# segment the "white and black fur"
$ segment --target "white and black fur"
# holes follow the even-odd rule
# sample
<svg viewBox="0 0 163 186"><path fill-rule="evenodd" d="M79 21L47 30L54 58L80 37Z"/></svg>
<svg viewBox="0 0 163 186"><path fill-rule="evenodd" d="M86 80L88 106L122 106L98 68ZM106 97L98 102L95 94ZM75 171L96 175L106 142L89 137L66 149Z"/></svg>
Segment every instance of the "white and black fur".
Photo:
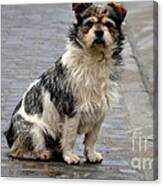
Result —
<svg viewBox="0 0 163 186"><path fill-rule="evenodd" d="M54 67L45 72L36 80L31 84L14 110L11 120L11 124L9 128L5 133L8 144L11 149L10 155L15 158L48 160L60 155L67 164L75 164L79 163L80 159L74 152L74 145L76 140L77 134L85 134L84 144L85 146L84 153L87 161L94 163L101 162L103 159L102 155L95 150L95 145L102 122L113 98L116 94L114 92L115 84L110 80L113 48L111 42L109 47L89 48L85 47L85 46L77 35L78 26L71 31L70 40L67 46L67 50L63 56L55 62ZM87 10L93 4L87 3L83 4ZM78 4L78 8L82 5ZM86 11L82 9L81 12ZM73 6L77 7L76 4Z"/></svg>

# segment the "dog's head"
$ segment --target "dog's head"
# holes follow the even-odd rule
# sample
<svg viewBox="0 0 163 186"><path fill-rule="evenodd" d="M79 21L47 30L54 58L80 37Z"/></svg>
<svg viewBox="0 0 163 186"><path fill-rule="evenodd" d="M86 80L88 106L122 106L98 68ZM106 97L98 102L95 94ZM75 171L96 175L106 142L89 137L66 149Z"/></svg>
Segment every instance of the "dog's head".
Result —
<svg viewBox="0 0 163 186"><path fill-rule="evenodd" d="M75 12L76 22L72 31L71 32L70 39L80 41L78 42L83 44L88 48L95 48L101 47L105 48L110 46L114 41L121 28L121 25L125 17L127 12L126 10L121 4L112 2L104 6L98 5L96 5L92 3L73 3L72 6L72 10Z"/></svg>

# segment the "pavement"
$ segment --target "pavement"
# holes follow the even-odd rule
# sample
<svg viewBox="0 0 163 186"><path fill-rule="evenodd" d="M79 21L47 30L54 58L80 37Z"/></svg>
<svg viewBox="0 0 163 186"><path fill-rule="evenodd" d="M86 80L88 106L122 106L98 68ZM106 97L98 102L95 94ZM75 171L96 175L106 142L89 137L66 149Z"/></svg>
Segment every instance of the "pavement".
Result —
<svg viewBox="0 0 163 186"><path fill-rule="evenodd" d="M153 61L153 17L151 12L153 11L153 6L152 2L137 2L139 3L128 2L124 3L128 10L128 14L124 28L124 32L126 37L122 53L123 63L115 66L115 76L119 86L119 90L121 97L119 103L114 104L112 109L107 115L103 124L97 145L97 150L101 152L104 157L104 161L100 164L91 165L84 162L83 152L82 137L79 137L76 147L77 151L82 160L81 164L77 166L70 166L60 162L48 161L50 162L16 160L6 156L9 150L3 134L1 134L1 175L4 177L41 177L87 179L135 180L152 180L157 178L157 137L156 135L157 123L154 119L153 106L153 95L154 89L153 70L154 66ZM65 52L65 45L68 29L74 19L70 4L49 4L45 5L14 5L2 6L2 35L1 94L1 132L5 131L9 125L12 112L19 100L30 83L54 63L57 58Z"/></svg>

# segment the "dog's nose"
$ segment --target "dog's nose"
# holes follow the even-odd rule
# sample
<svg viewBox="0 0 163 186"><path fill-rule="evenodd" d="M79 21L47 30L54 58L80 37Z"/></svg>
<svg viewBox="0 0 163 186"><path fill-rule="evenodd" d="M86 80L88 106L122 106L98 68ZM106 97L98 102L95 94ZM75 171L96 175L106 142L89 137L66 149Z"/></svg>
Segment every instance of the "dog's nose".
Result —
<svg viewBox="0 0 163 186"><path fill-rule="evenodd" d="M97 30L96 32L95 30L95 34L97 38L102 38L104 34L105 33L101 30Z"/></svg>

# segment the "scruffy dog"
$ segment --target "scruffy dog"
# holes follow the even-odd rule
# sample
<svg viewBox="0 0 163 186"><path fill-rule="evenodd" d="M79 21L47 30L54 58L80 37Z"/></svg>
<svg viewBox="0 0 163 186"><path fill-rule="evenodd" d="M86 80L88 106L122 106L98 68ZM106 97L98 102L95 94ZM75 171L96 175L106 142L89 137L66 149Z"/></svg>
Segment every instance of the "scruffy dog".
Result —
<svg viewBox="0 0 163 186"><path fill-rule="evenodd" d="M75 13L76 18L76 22L70 30L69 39L67 50L61 58L55 62L54 67L45 72L35 81L31 84L16 107L12 115L11 124L9 128L5 133L8 144L11 149L10 155L15 158L26 159L33 159L48 160L60 155L67 164L78 164L80 161L79 157L74 153L74 145L76 140L77 134L84 134L85 137L84 142L85 148L84 153L87 161L93 163L100 163L103 159L102 155L95 150L95 145L101 124L104 118L105 114L108 110L114 94L114 84L110 78L111 72L112 54L118 38L121 33L121 25L126 15L126 10L120 3L110 3L104 6L90 3L73 3L72 8Z"/></svg>

